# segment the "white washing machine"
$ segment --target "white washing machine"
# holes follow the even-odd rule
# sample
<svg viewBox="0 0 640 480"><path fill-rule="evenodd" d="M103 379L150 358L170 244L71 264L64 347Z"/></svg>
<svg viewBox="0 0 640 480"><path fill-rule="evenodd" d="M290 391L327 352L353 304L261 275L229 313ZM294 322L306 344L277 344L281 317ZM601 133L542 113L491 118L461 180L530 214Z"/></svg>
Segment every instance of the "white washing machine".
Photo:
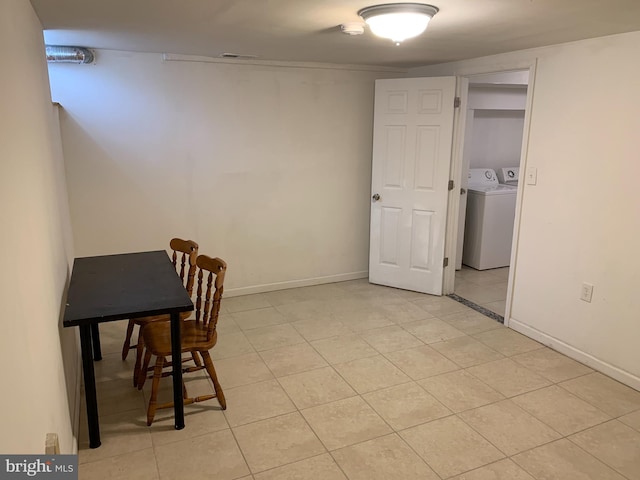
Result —
<svg viewBox="0 0 640 480"><path fill-rule="evenodd" d="M462 263L475 269L482 270L509 266L516 204L517 185L500 185L494 169L469 169L469 175L466 216Z"/></svg>

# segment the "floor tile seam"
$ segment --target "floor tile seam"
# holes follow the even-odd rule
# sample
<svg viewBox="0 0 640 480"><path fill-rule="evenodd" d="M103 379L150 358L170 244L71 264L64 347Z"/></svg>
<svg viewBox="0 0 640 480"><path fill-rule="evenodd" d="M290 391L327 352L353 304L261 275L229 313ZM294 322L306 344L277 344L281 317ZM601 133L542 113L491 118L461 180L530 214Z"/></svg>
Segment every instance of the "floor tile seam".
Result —
<svg viewBox="0 0 640 480"><path fill-rule="evenodd" d="M271 369L267 363L265 362L268 368L271 372L275 379L279 380L281 379L299 375L314 371L320 370L328 367L332 367L334 366L327 363L324 365L307 369L284 375L277 376ZM327 361L321 357L323 361Z"/></svg>
<svg viewBox="0 0 640 480"><path fill-rule="evenodd" d="M600 411L611 417L616 419L623 416L634 412L639 409L634 410L631 412L627 412L617 416L606 411L595 405L588 399L584 397L577 392L574 392L570 390L563 385L562 384L576 379L590 375L594 373L600 373L595 371L568 380L564 380L555 384L553 384L561 388L570 394L580 399L599 411Z"/></svg>
<svg viewBox="0 0 640 480"><path fill-rule="evenodd" d="M495 322L495 326L492 325L488 328L473 332L464 330L455 324L455 322L451 319L446 317L450 315L442 315L446 318L436 317L444 322L469 336L475 335L479 334L498 329L501 327L504 327L504 325L497 321L488 317L485 317L489 320ZM473 326L469 328L474 328Z"/></svg>
<svg viewBox="0 0 640 480"><path fill-rule="evenodd" d="M234 430L231 426L230 428L231 434L233 437L236 446L241 455L245 465L251 476L253 477L253 473L251 467L250 467L247 459L245 453L241 447ZM242 477L237 477L242 479L245 475Z"/></svg>
<svg viewBox="0 0 640 480"><path fill-rule="evenodd" d="M406 350L413 348L418 348L422 346L427 345L425 342L409 332L403 329L403 331L410 335L423 344L421 345L416 345L411 347L401 348L384 352L380 350L376 347L369 341L365 337L361 335L360 336L365 342L380 354L383 355L386 353L393 353ZM401 328L399 324L398 327ZM386 328L385 326L381 328Z"/></svg>
<svg viewBox="0 0 640 480"><path fill-rule="evenodd" d="M213 355L212 358L213 362L218 361L225 360L253 353L258 353L250 342L245 338L245 339L251 348L253 352L246 352L235 354L231 354L233 355L217 358L213 358ZM215 351L215 345L212 349L212 351ZM238 332L241 333L243 332Z"/></svg>
<svg viewBox="0 0 640 480"><path fill-rule="evenodd" d="M407 375L405 374L408 378L408 380L407 381L403 381L399 383L384 387L364 392L361 393L356 391L357 392L359 396L364 397L364 395L367 395L379 392L381 391L408 384L413 383L417 384L417 382ZM417 385L421 387L419 388L425 389L419 385ZM430 392L429 395L431 395Z"/></svg>
<svg viewBox="0 0 640 480"><path fill-rule="evenodd" d="M315 454L309 457L302 459L296 460L289 462L257 472L253 472L250 474L252 478L255 475L261 474L260 475L291 465L295 464L299 462L305 461L320 457L324 455L328 455L331 456L329 450L319 454ZM333 458L332 459L338 468L342 471L341 467L337 463ZM238 477L239 480L245 477ZM349 478L346 476L346 472L344 477Z"/></svg>
<svg viewBox="0 0 640 480"><path fill-rule="evenodd" d="M340 464L335 457L334 453L341 449L350 448L375 440L377 440L389 436L393 436L397 438L416 455L417 458L421 461L435 474L437 478L442 479L435 471L433 468L398 432L394 430L390 433L378 436L349 445L332 450L328 452L331 456L335 463L342 469ZM346 478L350 479L346 472L345 473L343 469Z"/></svg>
<svg viewBox="0 0 640 480"><path fill-rule="evenodd" d="M589 452L573 441L567 436L563 436L563 437L537 446L517 453L509 457L515 463L532 476L536 478L533 473L528 471L524 466L519 464L514 458L518 456L532 451L538 448L540 448L559 441L565 440L569 442L580 450L585 454L590 457L598 463L603 465L619 475L623 478L629 480L635 480L630 478L623 474L613 467Z"/></svg>
<svg viewBox="0 0 640 480"><path fill-rule="evenodd" d="M505 357L510 358L517 355L533 352L537 350L541 350L549 347L545 346L547 345L540 344L539 346L523 352L518 352L507 355L503 354Z"/></svg>
<svg viewBox="0 0 640 480"><path fill-rule="evenodd" d="M235 314L254 311L264 309L270 308L274 308L276 307L270 304L267 306L261 306L238 310L228 310L223 314L229 314L233 316ZM239 297L230 297L224 299L228 300L232 298L239 298L242 296L237 296ZM222 313L224 312L219 312Z"/></svg>
<svg viewBox="0 0 640 480"><path fill-rule="evenodd" d="M504 397L484 404L477 406L458 411L453 411L450 407L446 407L451 411L452 411L454 415L458 415L461 414L480 408L489 406L494 405L508 399L508 398ZM494 391L500 395L502 395L501 393L494 390Z"/></svg>
<svg viewBox="0 0 640 480"><path fill-rule="evenodd" d="M150 444L152 445L138 448L135 447L141 442L136 443L134 447L129 449L125 452L102 456L96 460L90 461L82 461L81 457L83 456L82 451L84 450L89 451L93 451L94 449L85 448L78 451L78 461L79 465L85 465L121 456L135 452L137 452L148 449L153 448L153 443L150 438Z"/></svg>
<svg viewBox="0 0 640 480"><path fill-rule="evenodd" d="M586 431L603 425L607 423L609 423L613 421L617 421L623 425L627 426L628 427L635 431L633 428L626 425L622 422L621 422L616 418L609 418L609 419L601 421L597 423L581 429L577 431L564 435L567 439L568 438L574 435L577 435Z"/></svg>
<svg viewBox="0 0 640 480"><path fill-rule="evenodd" d="M424 380L431 377L446 373L450 373L451 371L444 372L437 374L425 377L417 378L412 377L410 374L403 369L390 358L389 359L388 355L411 350L418 348L422 349L425 347L427 347L434 352L441 355L440 353L428 344L417 347L413 347L393 352L379 353L384 357L397 368L414 381L419 381Z"/></svg>
<svg viewBox="0 0 640 480"><path fill-rule="evenodd" d="M238 325L239 329L240 329L241 333L245 334L247 332L255 331L255 330L272 327L284 325L289 325L293 322L284 321L283 322L277 323L271 323L266 325L262 325L254 327L248 328L244 328L240 325Z"/></svg>
<svg viewBox="0 0 640 480"><path fill-rule="evenodd" d="M452 359L448 357L447 358L454 363L464 370L466 369L484 365L491 362L497 360L491 360L481 361L481 362L470 365L466 365L466 366L456 362ZM438 352L440 353L444 356L446 357L444 353Z"/></svg>
<svg viewBox="0 0 640 480"><path fill-rule="evenodd" d="M567 440L590 456L606 466L624 478L628 480L635 480L630 478L622 472L618 470L615 466L611 465L604 460L595 455L584 448L571 438L575 433L566 437ZM612 421L616 421L615 419Z"/></svg>
<svg viewBox="0 0 640 480"><path fill-rule="evenodd" d="M497 351L483 344L481 344L493 352L497 354L502 356L502 358L498 359L483 361L479 363L471 365L463 365L457 362L452 358L445 353L441 351L434 347L430 347L457 365L462 369L470 368L492 362L501 360L505 358L510 358ZM430 346L436 343L444 343L450 341L446 340L441 342L436 342L433 344L429 344ZM455 337L450 340L454 340L458 338L463 338L461 337Z"/></svg>
<svg viewBox="0 0 640 480"><path fill-rule="evenodd" d="M256 353L259 353L265 351L273 350L277 348L280 348L288 346L298 345L306 342L307 341L303 338L302 337L302 341L297 341L294 343L288 343L283 345L279 345L275 347L272 347L260 350L256 349Z"/></svg>
<svg viewBox="0 0 640 480"><path fill-rule="evenodd" d="M344 378L332 365L327 365L327 366L316 369L306 371L301 373L305 373L326 368L330 368L353 390L353 395L348 396L337 400L333 400L304 408L300 408L287 391L280 381L280 379L285 377L276 378L278 383L289 399L293 404L296 408L299 413L302 414L302 410L304 410L318 406L324 405L349 398L352 398L356 396L361 396L353 386L348 382ZM293 374L292 376L297 374Z"/></svg>
<svg viewBox="0 0 640 480"><path fill-rule="evenodd" d="M352 360L347 362L342 362L331 366L333 369L340 377L358 396L362 397L362 395L371 392L366 392L362 393L357 390L355 386L344 377L339 370L335 367L339 365L343 365L355 361L362 360L368 358L372 358L375 356L368 356L370 357L365 357L357 359ZM383 356L381 354L380 354L378 355Z"/></svg>
<svg viewBox="0 0 640 480"><path fill-rule="evenodd" d="M550 384L544 386L546 387L551 385L555 383L527 367L520 364L511 358L511 356L505 356L503 353L503 358L496 360L490 361L477 366L485 365L496 362L502 362L506 360L513 362L517 366L524 369L528 372L536 376L541 378ZM468 367L468 369L475 368L476 366ZM535 389L536 390L540 388L544 388L544 387L540 387ZM470 371L469 373L473 375ZM500 353L502 352L497 352Z"/></svg>
<svg viewBox="0 0 640 480"><path fill-rule="evenodd" d="M359 393L355 395L347 398L351 398L360 397L361 401L368 407L369 407L378 418L383 421L386 426L390 429L390 432L376 436L360 442L355 443L361 443L395 433L396 432L380 414L372 407L366 401ZM314 434L318 439L325 449L327 453L331 453L333 451L350 446L353 444L346 445L337 448L331 449L322 441L317 433L310 423L308 422L306 417L303 413L304 410L308 410L318 407L314 406L299 410L299 413L303 418L308 426ZM327 405L341 401L346 399L340 399L317 406Z"/></svg>
<svg viewBox="0 0 640 480"><path fill-rule="evenodd" d="M387 436L394 435L399 436L397 432L392 429L391 431L383 434L376 435L370 438L363 440L356 441L356 442L341 446L336 448L330 449L327 446L327 454L328 452L337 464L339 462L333 456L333 452L346 448L350 448L359 445L386 437ZM346 473L347 478L350 478Z"/></svg>
<svg viewBox="0 0 640 480"><path fill-rule="evenodd" d="M321 404L303 408L304 409L299 408L282 385L278 382L279 387L281 388L295 409L287 412L283 412L272 415L268 417L256 419L242 424L234 425L230 425L227 418L225 414L225 420L227 420L227 423L231 429L239 428L268 420L274 419L280 417L282 417L296 413L303 417L302 411L319 406L325 405L349 398L353 398L360 395L354 391L353 395L338 400L334 400ZM309 424L307 423L305 417L305 423Z"/></svg>
<svg viewBox="0 0 640 480"><path fill-rule="evenodd" d="M407 322L403 324L397 324L402 328L409 333L420 340L426 345L430 345L434 343L439 343L443 341L450 340L448 339L444 340L440 339L429 343L414 333L409 330L406 326L411 323L413 323L424 320L437 320L441 321L445 323L452 328L453 328L463 334L456 337L451 337L450 339L460 338L464 336L472 336L466 333L459 330L453 326L449 324L443 320L436 317L431 318L423 319L410 322Z"/></svg>
<svg viewBox="0 0 640 480"><path fill-rule="evenodd" d="M378 351L374 349L375 353L373 354L368 354L362 357L355 358L350 360L332 363L332 361L317 350L316 350L319 355L330 365L332 366L350 362L356 360L373 357L379 355L381 355ZM311 345L314 349L315 351L315 346Z"/></svg>
<svg viewBox="0 0 640 480"><path fill-rule="evenodd" d="M304 415L300 409L298 409L297 412L298 415L302 420L319 443L324 449L325 451L322 453L329 453L329 450L322 440L320 438L318 434L313 428ZM307 458L311 458L309 457L305 457L305 459ZM353 397L348 397L351 398Z"/></svg>
<svg viewBox="0 0 640 480"><path fill-rule="evenodd" d="M338 334L327 336L329 337L324 337L311 340L307 339L303 333L293 324L291 324L296 331L301 336L309 343L313 341L326 340L324 339L335 338L340 336L343 334ZM351 330L349 332L353 333Z"/></svg>
<svg viewBox="0 0 640 480"><path fill-rule="evenodd" d="M222 432L226 430L231 430L231 427L225 417L225 423L226 427L204 432L184 438L180 438L164 442L165 443L157 444L154 441L154 434L150 429L149 431L151 435L152 444L152 448L158 448L169 445L182 442L186 440L189 440L198 438L216 433ZM189 425L185 418L185 429L189 428ZM147 427L145 424L145 427L149 429L153 428L153 426ZM159 420L158 419L154 419L154 422Z"/></svg>
<svg viewBox="0 0 640 480"><path fill-rule="evenodd" d="M453 479L460 475L464 475L474 471L478 470L506 461L510 461L514 463L517 467L522 468L512 460L511 457L504 457L478 467L473 468L473 469L444 478L443 480L448 480ZM523 471L531 476L534 480L538 480L530 474L525 470L523 468ZM495 480L501 480L500 478ZM508 478L504 480L509 480Z"/></svg>
<svg viewBox="0 0 640 480"><path fill-rule="evenodd" d="M455 368L450 370L446 370L438 373L432 374L425 376L414 377L400 368L400 367L396 365L402 372L414 381L416 382L420 382L437 376L455 372L457 372L464 369L459 368L454 363Z"/></svg>
<svg viewBox="0 0 640 480"><path fill-rule="evenodd" d="M379 416L384 420L394 433L398 433L401 431L438 420L449 417L456 414L451 409L442 403L439 399L429 392L421 385L417 381L412 381L401 384L395 385L363 394L360 394L364 402L368 404L374 411ZM412 382L430 396L449 413L440 417L418 423L409 427L397 429L387 422L382 413L377 410L374 405L369 402L364 396L376 393L381 391L390 389L402 385L406 385Z"/></svg>
<svg viewBox="0 0 640 480"><path fill-rule="evenodd" d="M524 413L529 415L543 425L559 435L561 436L555 440L557 440L561 438L565 438L569 436L557 430L551 425L537 416L532 412L521 406L512 400L517 397L509 397L500 401L510 401L516 407L523 411ZM523 394L517 396L525 395L532 392L527 392ZM482 408L485 406L477 407L478 408ZM499 402L493 402L496 403L501 403Z"/></svg>
<svg viewBox="0 0 640 480"><path fill-rule="evenodd" d="M422 459L424 463L428 465L435 475L442 480L452 479L457 476L464 474L482 467L487 465L487 464L472 468L463 472L459 472L453 475L443 477L436 471L435 467L430 464L426 458L425 458L408 442L406 440L400 433L407 430L416 427L455 416L455 414L448 416L433 420L413 427L409 427L400 431L395 432L405 444L407 444L412 451L421 459ZM504 457L490 463L493 463L504 460ZM498 448L498 452L503 453L499 450Z"/></svg>
<svg viewBox="0 0 640 480"><path fill-rule="evenodd" d="M518 393L514 395L507 395L489 384L484 380L469 370L481 366L486 365L493 362L487 362L487 363L466 368L462 370L471 375L477 380L484 384L493 390L502 395L506 399L510 399L523 394L529 393L546 388L553 385L553 383L539 387L534 388L525 392ZM496 361L504 361L502 359ZM509 358L508 356L504 358ZM544 380L547 380L542 377Z"/></svg>
<svg viewBox="0 0 640 480"><path fill-rule="evenodd" d="M154 451L153 446L148 447L136 450L130 450L126 452L114 455L104 457L88 462L79 462L78 465L79 470L82 466L86 466L98 463L106 460L110 460L127 455L132 453L141 452L146 450L150 450L153 455L155 468L156 468L157 478L160 478L159 468L157 464L157 458Z"/></svg>
<svg viewBox="0 0 640 480"><path fill-rule="evenodd" d="M593 371L578 374L578 375L567 378L557 381L550 378L544 374L536 371L520 362L513 357L523 354L518 354L514 356L506 357L511 359L519 365L526 368L556 385L561 386L558 384L568 381L576 379L593 373ZM553 350L556 353L560 353ZM529 353L528 351L524 354Z"/></svg>
<svg viewBox="0 0 640 480"><path fill-rule="evenodd" d="M459 415L455 412L454 412L449 408L445 406L450 413L437 418L418 423L414 425L408 427L397 429L393 429L393 432L399 435L403 432L416 428L420 427L439 421L450 419Z"/></svg>
<svg viewBox="0 0 640 480"><path fill-rule="evenodd" d="M100 423L104 423L105 419L118 415L126 414L132 412L134 412L140 410L140 408L130 408L111 413L105 414L99 414L98 417ZM146 407L146 402L143 402L142 409L146 415L147 408Z"/></svg>
<svg viewBox="0 0 640 480"><path fill-rule="evenodd" d="M579 396L565 388L560 385L560 382L555 383L526 392L508 398L512 399L518 397L522 396L552 387L556 387L561 388L564 392L573 397L584 402L588 405L593 408L597 411L609 417L609 420L620 418L614 416L594 405L585 399ZM574 378L579 378L578 376ZM546 379L550 381L552 380ZM620 416L624 416L624 414Z"/></svg>
<svg viewBox="0 0 640 480"><path fill-rule="evenodd" d="M476 428L472 425L466 421L458 414L455 416L467 426L479 435L499 452L503 455L503 459L506 458L510 458L516 455L523 452L517 452L511 455L505 452L491 441L491 440L484 435ZM560 437L555 439L536 446L525 450L526 451L530 450L549 443L559 440L565 437ZM483 408L482 406L477 408Z"/></svg>

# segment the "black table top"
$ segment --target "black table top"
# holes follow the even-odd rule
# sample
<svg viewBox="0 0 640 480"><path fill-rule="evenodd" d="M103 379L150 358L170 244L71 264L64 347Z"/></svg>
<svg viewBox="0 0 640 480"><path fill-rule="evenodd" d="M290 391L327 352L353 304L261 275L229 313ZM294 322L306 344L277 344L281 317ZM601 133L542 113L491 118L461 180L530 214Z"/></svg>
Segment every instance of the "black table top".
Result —
<svg viewBox="0 0 640 480"><path fill-rule="evenodd" d="M124 319L189 311L193 310L194 306L166 252L161 250L157 251L79 258L75 259L68 292L63 324L66 327Z"/></svg>

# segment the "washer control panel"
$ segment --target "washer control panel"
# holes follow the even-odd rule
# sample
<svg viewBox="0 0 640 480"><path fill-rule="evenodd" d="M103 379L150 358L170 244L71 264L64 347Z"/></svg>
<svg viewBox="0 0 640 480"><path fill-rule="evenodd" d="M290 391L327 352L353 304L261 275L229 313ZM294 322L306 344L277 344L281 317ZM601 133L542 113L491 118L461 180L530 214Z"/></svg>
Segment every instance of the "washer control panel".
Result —
<svg viewBox="0 0 640 480"><path fill-rule="evenodd" d="M481 168L470 168L468 176L468 186L487 186L498 185L498 179L496 173L493 169Z"/></svg>

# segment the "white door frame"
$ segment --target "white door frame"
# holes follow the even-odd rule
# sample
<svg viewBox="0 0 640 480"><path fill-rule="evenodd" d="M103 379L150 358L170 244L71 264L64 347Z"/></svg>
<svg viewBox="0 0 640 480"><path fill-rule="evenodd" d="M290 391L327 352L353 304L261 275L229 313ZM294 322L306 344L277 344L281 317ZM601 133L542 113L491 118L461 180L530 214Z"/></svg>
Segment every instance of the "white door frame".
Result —
<svg viewBox="0 0 640 480"><path fill-rule="evenodd" d="M528 61L515 62L489 66L462 69L456 73L459 80L457 84L460 89L457 93L461 100L460 107L457 111L454 120L454 142L452 156L450 177L454 182L455 188L449 192L447 218L447 226L445 244L445 257L449 258L448 266L444 270L443 294L450 294L454 292L456 258L456 249L458 238L458 225L460 205L460 191L465 131L466 127L466 114L468 94L469 77L481 74L501 73L511 71L528 69L529 73L521 153L519 186L516 202L516 208L507 292L504 320L505 327L509 325L513 293L513 281L517 268L517 257L525 174L527 167L527 156L536 67L536 58Z"/></svg>

